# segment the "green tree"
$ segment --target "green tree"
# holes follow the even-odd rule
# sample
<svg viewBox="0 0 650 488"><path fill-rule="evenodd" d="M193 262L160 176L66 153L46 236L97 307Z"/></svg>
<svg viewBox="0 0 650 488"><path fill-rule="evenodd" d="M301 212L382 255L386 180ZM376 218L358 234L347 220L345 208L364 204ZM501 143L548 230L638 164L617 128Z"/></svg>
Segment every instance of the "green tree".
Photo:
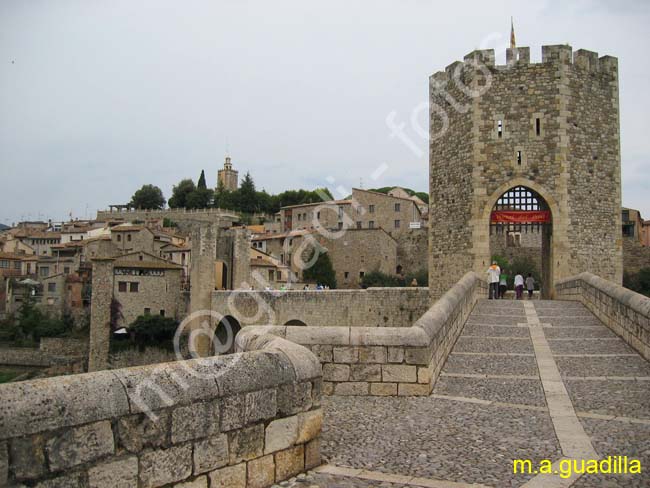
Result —
<svg viewBox="0 0 650 488"><path fill-rule="evenodd" d="M160 188L149 183L148 185L144 185L138 190L134 194L131 199L130 205L138 209L160 209L164 208L166 201Z"/></svg>
<svg viewBox="0 0 650 488"><path fill-rule="evenodd" d="M512 281L512 285L514 286L514 276L521 274L525 279L529 273L531 273L537 286L541 288L543 285L540 271L537 265L531 258L524 256L518 256L513 258L508 269L510 272L510 277Z"/></svg>
<svg viewBox="0 0 650 488"><path fill-rule="evenodd" d="M417 192L409 188L402 188L411 196L416 196L421 199L425 203L429 203L429 194L426 192ZM373 191L386 194L395 188L390 186L389 187L385 187L374 189L369 190Z"/></svg>
<svg viewBox="0 0 650 488"><path fill-rule="evenodd" d="M202 170L197 184L197 188L200 189L207 189L207 187L204 170Z"/></svg>
<svg viewBox="0 0 650 488"><path fill-rule="evenodd" d="M209 189L205 188L197 188L195 191L187 195L186 202L186 208L191 209L201 209L210 207L212 205L213 197L213 191Z"/></svg>
<svg viewBox="0 0 650 488"><path fill-rule="evenodd" d="M172 196L169 200L169 208L183 208L187 207L187 197L197 189L194 183L191 179L182 179L178 184L173 187Z"/></svg>
<svg viewBox="0 0 650 488"><path fill-rule="evenodd" d="M329 286L331 289L335 289L337 285L335 273L329 254L325 253L320 253L312 266L303 272L303 280L310 281L320 284ZM312 250L308 262L312 261L315 250Z"/></svg>
<svg viewBox="0 0 650 488"><path fill-rule="evenodd" d="M510 264L509 260L505 257L498 255L493 255L491 261L494 262L496 261L498 266L500 267L502 271L508 270L510 266Z"/></svg>
<svg viewBox="0 0 650 488"><path fill-rule="evenodd" d="M235 202L237 206L237 210L248 213L253 213L260 210L257 199L257 194L254 182L249 172L247 172L243 179L239 189L233 193L235 194Z"/></svg>
<svg viewBox="0 0 650 488"><path fill-rule="evenodd" d="M72 321L55 318L43 313L41 309L36 306L33 297L31 293L27 293L22 303L18 313L18 319L15 332L15 338L18 342L29 341L38 341L43 337L59 337L68 334L71 330L73 325Z"/></svg>

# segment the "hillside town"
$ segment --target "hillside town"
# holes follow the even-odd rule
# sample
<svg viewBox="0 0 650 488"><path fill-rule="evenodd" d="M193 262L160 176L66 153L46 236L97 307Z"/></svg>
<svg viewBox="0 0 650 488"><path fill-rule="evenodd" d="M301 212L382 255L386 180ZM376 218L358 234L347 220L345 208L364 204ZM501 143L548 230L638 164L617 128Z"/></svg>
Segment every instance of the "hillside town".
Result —
<svg viewBox="0 0 650 488"><path fill-rule="evenodd" d="M93 259L113 257L116 274L112 296L121 304L122 316L119 325L128 327L141 314L154 314L179 320L185 316L191 284L192 231L204 224L216 225L229 231L242 230L248 250L244 265L249 270L239 283L256 290L285 290L323 287L358 290L374 283L364 281L366 275L377 274L391 284L427 286L429 205L400 187L395 187L384 193L354 187L349 198L286 206L273 215L259 215L257 224L241 224L245 214L216 208L193 209L140 209L125 205L113 205L110 210L98 212L97 219L62 222L20 222L0 233L0 317L13 317L29 295L46 314L58 317L70 316L80 323L87 322L93 297L92 284ZM623 208L622 212L625 270L631 277L647 266L650 253L650 221L643 220L638 210ZM492 236L499 247L494 252L505 256L524 252L539 253L540 243L532 239L521 240L521 234L511 230L506 237ZM297 256L302 253L305 261L310 258L305 253L307 242L318 242L320 254L327 259L334 275L312 276ZM216 260L217 274L214 290L237 289L229 272L239 265L231 260ZM238 175L229 157L219 171L217 185L234 192L239 186Z"/></svg>

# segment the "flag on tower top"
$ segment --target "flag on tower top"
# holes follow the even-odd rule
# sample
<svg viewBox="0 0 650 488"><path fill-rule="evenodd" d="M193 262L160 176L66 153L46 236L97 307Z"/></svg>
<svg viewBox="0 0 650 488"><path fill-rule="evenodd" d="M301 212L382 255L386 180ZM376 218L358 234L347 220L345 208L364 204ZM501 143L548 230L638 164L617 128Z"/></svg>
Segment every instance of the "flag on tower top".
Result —
<svg viewBox="0 0 650 488"><path fill-rule="evenodd" d="M516 47L515 35L514 28L513 18L511 16L511 26L510 45L511 49L515 49Z"/></svg>

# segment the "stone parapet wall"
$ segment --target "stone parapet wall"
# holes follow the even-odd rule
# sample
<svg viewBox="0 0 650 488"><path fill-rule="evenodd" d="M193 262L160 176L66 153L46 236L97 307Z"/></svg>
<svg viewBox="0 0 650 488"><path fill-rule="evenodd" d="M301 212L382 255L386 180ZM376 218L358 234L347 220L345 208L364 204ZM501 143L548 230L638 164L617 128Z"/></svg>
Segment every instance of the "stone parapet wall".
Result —
<svg viewBox="0 0 650 488"><path fill-rule="evenodd" d="M645 359L650 360L650 298L644 296L592 274L585 272L556 283L557 299L580 301L606 325L624 340L628 344L640 353Z"/></svg>
<svg viewBox="0 0 650 488"><path fill-rule="evenodd" d="M64 337L62 338L40 338L39 350L44 353L56 356L85 357L88 351L88 339L84 340Z"/></svg>
<svg viewBox="0 0 650 488"><path fill-rule="evenodd" d="M48 367L53 364L53 358L49 355L42 353L39 349L33 348L11 347L0 347L0 365L23 366Z"/></svg>
<svg viewBox="0 0 650 488"><path fill-rule="evenodd" d="M97 220L103 221L120 220L127 222L131 222L135 220L147 221L153 219L162 219L166 218L177 222L186 220L223 224L228 227L234 222L239 221L239 215L232 211L221 209L193 209L176 208L172 209L152 210L128 209L130 210L99 210L97 213Z"/></svg>
<svg viewBox="0 0 650 488"><path fill-rule="evenodd" d="M142 350L136 347L109 353L109 369L116 369L148 365L175 361L179 359L175 351L151 346L147 347Z"/></svg>
<svg viewBox="0 0 650 488"><path fill-rule="evenodd" d="M235 317L242 325L284 325L291 320L298 320L308 326L323 327L354 327L358 326L375 327L409 327L428 310L431 303L427 288L370 288L366 290L336 290L318 291L314 290L266 291L225 291L212 293L212 309L222 315Z"/></svg>
<svg viewBox="0 0 650 488"><path fill-rule="evenodd" d="M429 395L444 363L478 299L487 293L487 285L472 272L467 274L410 327L363 327L248 326L242 333L272 334L309 348L323 364L323 393L327 395L416 396Z"/></svg>
<svg viewBox="0 0 650 488"><path fill-rule="evenodd" d="M135 486L142 487L267 487L320 464L321 398L321 367L314 355L302 347L274 337L268 338L247 333L250 352L149 366L0 385L0 487L6 485L97 487Z"/></svg>

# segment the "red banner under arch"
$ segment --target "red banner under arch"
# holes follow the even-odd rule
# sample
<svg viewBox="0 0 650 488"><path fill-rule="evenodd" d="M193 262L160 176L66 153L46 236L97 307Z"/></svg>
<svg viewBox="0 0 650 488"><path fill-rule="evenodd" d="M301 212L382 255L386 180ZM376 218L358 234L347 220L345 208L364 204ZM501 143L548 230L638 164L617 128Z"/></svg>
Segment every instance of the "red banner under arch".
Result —
<svg viewBox="0 0 650 488"><path fill-rule="evenodd" d="M491 223L497 223L551 223L551 212L547 210L545 211L492 211L491 216Z"/></svg>

